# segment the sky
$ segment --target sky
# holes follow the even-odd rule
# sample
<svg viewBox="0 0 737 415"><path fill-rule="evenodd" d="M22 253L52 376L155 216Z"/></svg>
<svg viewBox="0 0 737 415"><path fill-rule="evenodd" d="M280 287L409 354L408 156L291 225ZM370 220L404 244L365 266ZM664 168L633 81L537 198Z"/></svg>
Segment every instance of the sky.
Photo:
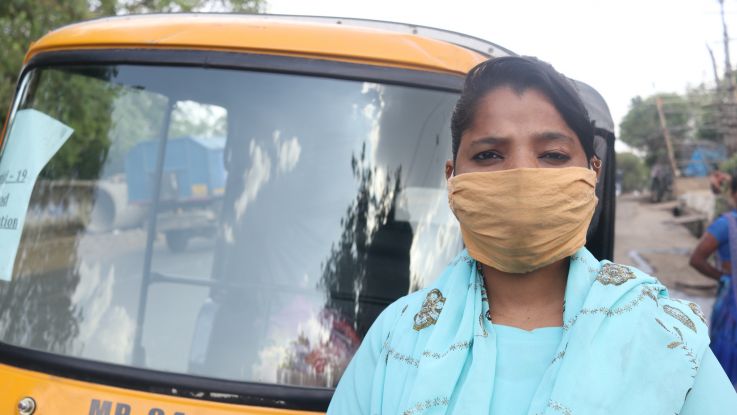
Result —
<svg viewBox="0 0 737 415"><path fill-rule="evenodd" d="M452 0L377 0L367 1L345 0L268 0L267 13L352 17L395 21L429 26L461 32L494 42L519 54L535 56L549 62L567 76L583 81L597 89L605 97L617 126L628 110L631 98L639 95L644 97L657 92L684 92L689 85L695 86L704 82L713 85L714 75L707 45L713 49L720 73L724 71L724 52L718 0L506 0ZM733 68L737 62L737 0L725 0L726 18L731 37L736 39L729 44Z"/></svg>

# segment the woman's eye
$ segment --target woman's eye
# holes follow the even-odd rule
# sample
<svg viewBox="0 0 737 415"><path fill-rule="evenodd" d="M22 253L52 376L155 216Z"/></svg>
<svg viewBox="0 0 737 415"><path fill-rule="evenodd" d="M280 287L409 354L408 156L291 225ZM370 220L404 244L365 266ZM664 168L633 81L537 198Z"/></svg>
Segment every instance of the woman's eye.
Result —
<svg viewBox="0 0 737 415"><path fill-rule="evenodd" d="M542 155L541 158L546 159L553 161L561 162L570 160L569 156L563 153L557 152L549 152Z"/></svg>
<svg viewBox="0 0 737 415"><path fill-rule="evenodd" d="M475 155L472 159L477 160L483 161L484 160L501 159L503 158L500 154L494 151L485 151Z"/></svg>

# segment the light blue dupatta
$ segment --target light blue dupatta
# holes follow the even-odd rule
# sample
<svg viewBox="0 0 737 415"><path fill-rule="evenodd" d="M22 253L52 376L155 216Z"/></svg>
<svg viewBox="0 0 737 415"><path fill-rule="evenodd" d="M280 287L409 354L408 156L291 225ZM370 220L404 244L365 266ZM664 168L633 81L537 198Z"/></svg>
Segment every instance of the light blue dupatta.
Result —
<svg viewBox="0 0 737 415"><path fill-rule="evenodd" d="M545 373L530 405L529 415L554 414L574 415L621 414L673 415L679 412L692 385L703 353L708 345L708 333L703 316L696 305L668 298L667 289L654 278L632 268L596 259L583 247L571 257L564 311L564 334L556 355ZM399 300L387 309L373 326L337 389L328 413L344 415L345 408L356 407L366 414L438 415L444 414L489 415L492 400L505 398L493 395L496 354L496 339L492 325L485 317L488 307L485 290L474 260L464 251L457 256L433 285Z"/></svg>

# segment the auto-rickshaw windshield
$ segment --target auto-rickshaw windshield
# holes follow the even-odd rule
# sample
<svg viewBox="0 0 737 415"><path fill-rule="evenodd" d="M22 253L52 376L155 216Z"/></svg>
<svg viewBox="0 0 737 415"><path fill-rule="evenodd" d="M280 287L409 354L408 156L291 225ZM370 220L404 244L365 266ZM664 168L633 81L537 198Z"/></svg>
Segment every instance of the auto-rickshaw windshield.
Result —
<svg viewBox="0 0 737 415"><path fill-rule="evenodd" d="M0 158L0 342L60 355L178 373L265 383L333 387L374 319L387 304L434 279L461 246L460 235L447 205L443 164L450 154L449 118L458 95L433 89L320 77L210 68L120 65L30 69L23 78Z"/></svg>

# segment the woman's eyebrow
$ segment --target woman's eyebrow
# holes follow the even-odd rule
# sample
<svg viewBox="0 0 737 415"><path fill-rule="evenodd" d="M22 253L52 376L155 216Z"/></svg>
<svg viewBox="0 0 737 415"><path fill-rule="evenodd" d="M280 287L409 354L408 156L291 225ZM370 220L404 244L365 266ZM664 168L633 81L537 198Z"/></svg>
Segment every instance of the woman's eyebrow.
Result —
<svg viewBox="0 0 737 415"><path fill-rule="evenodd" d="M471 142L471 146L480 145L496 145L505 143L509 141L509 138L491 136L483 137L482 138L476 139Z"/></svg>

